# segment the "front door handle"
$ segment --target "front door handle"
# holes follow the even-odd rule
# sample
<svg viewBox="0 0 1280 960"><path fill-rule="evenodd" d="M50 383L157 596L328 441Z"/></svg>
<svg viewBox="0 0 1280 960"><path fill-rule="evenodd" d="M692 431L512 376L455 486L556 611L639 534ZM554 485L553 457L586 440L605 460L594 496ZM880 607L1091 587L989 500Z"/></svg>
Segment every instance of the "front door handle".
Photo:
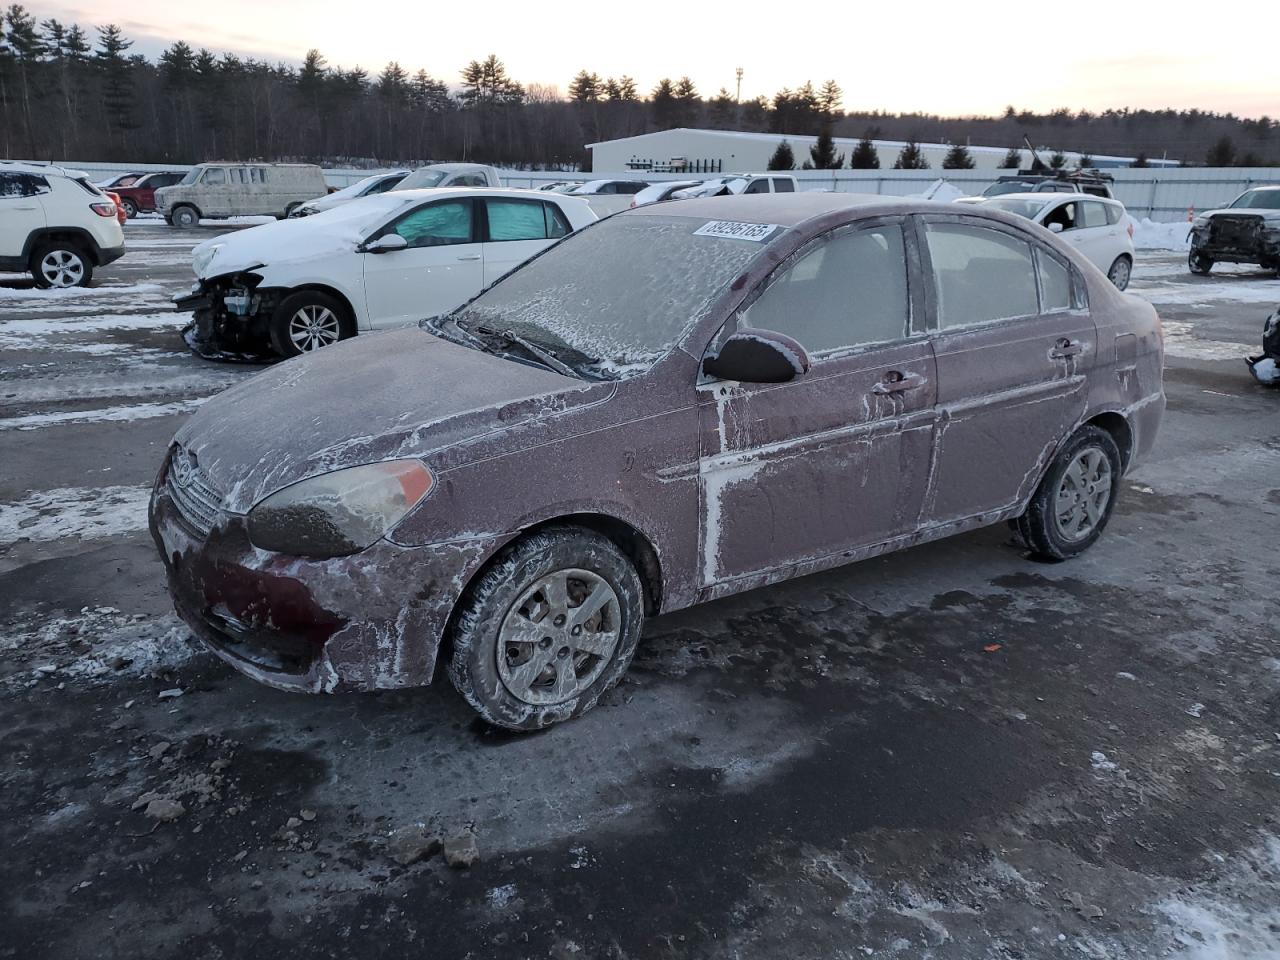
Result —
<svg viewBox="0 0 1280 960"><path fill-rule="evenodd" d="M1082 353L1084 348L1082 342L1078 340L1073 340L1066 337L1062 337L1057 340L1050 356L1055 359L1063 359L1078 355Z"/></svg>
<svg viewBox="0 0 1280 960"><path fill-rule="evenodd" d="M918 389L924 385L926 379L919 374L902 372L897 370L892 370L885 373L879 382L872 387L872 392L879 395L889 395Z"/></svg>
<svg viewBox="0 0 1280 960"><path fill-rule="evenodd" d="M465 256L460 256L456 259L459 261L477 261L481 259L481 255L467 255Z"/></svg>

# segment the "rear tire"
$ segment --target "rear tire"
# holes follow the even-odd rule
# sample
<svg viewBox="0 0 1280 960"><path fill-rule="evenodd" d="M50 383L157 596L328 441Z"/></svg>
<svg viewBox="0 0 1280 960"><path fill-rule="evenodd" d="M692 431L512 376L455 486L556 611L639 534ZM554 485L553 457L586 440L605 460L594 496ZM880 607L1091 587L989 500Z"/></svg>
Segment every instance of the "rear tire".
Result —
<svg viewBox="0 0 1280 960"><path fill-rule="evenodd" d="M169 222L175 227L185 229L189 229L198 226L199 222L199 214L195 209L189 206L179 206L172 211L169 218Z"/></svg>
<svg viewBox="0 0 1280 960"><path fill-rule="evenodd" d="M287 358L314 351L355 335L355 326L346 305L333 296L319 291L305 290L286 297L277 307L269 325L270 340L275 352Z"/></svg>
<svg viewBox="0 0 1280 960"><path fill-rule="evenodd" d="M1122 473L1120 453L1114 440L1106 430L1086 424L1078 430L1058 452L1032 497L1024 514L1013 521L1013 526L1035 559L1055 563L1079 555L1099 538L1112 513Z"/></svg>
<svg viewBox="0 0 1280 960"><path fill-rule="evenodd" d="M1112 264L1107 274L1108 278L1118 290L1124 291L1130 283L1132 268L1132 261L1128 254L1120 254Z"/></svg>
<svg viewBox="0 0 1280 960"><path fill-rule="evenodd" d="M1214 261L1208 256L1193 250L1192 250L1188 258L1188 265L1191 273L1200 276L1204 276L1209 274L1212 268Z"/></svg>
<svg viewBox="0 0 1280 960"><path fill-rule="evenodd" d="M138 215L139 211L135 202L130 199L126 198L122 200L121 205L125 213L127 219L133 219Z"/></svg>
<svg viewBox="0 0 1280 960"><path fill-rule="evenodd" d="M490 724L514 731L531 731L585 714L620 680L630 664L643 627L644 605L641 581L634 565L611 540L595 532L575 527L551 528L526 536L505 549L463 595L453 630L449 677L460 694Z"/></svg>
<svg viewBox="0 0 1280 960"><path fill-rule="evenodd" d="M30 271L36 286L44 289L57 288L84 287L90 284L93 274L93 262L83 248L72 242L52 241L39 245L33 254L30 264Z"/></svg>

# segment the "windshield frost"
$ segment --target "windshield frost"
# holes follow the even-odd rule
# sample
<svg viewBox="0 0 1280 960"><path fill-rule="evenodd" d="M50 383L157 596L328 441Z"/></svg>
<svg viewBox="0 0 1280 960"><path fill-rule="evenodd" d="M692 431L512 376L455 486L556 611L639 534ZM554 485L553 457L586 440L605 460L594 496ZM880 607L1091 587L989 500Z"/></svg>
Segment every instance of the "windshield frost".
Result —
<svg viewBox="0 0 1280 960"><path fill-rule="evenodd" d="M706 222L701 218L623 215L606 220L569 238L503 280L453 316L465 327L507 331L552 348L562 344L594 360L597 371L607 376L629 375L647 367L670 351L702 315L716 297L766 245L750 241L693 235Z"/></svg>

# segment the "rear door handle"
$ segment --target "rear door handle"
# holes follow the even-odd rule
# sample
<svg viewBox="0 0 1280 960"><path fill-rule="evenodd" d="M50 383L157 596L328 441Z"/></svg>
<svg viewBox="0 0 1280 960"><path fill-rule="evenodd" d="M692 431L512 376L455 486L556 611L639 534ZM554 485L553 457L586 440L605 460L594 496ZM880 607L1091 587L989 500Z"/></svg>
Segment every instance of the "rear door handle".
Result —
<svg viewBox="0 0 1280 960"><path fill-rule="evenodd" d="M1050 355L1052 358L1061 359L1081 354L1084 348L1081 341L1064 337L1058 339Z"/></svg>
<svg viewBox="0 0 1280 960"><path fill-rule="evenodd" d="M481 255L468 255L466 256L460 256L456 259L459 261L477 261L481 259Z"/></svg>
<svg viewBox="0 0 1280 960"><path fill-rule="evenodd" d="M872 392L879 395L889 395L918 389L924 385L925 381L923 376L913 373L906 373L896 370L892 370L885 373L879 382L872 387Z"/></svg>

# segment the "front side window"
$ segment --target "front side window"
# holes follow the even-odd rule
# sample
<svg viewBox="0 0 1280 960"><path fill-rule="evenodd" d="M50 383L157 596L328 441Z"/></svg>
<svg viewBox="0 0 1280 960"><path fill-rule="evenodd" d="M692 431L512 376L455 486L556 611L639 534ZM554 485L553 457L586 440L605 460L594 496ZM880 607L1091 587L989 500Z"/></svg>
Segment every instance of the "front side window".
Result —
<svg viewBox="0 0 1280 960"><path fill-rule="evenodd" d="M993 229L957 223L926 223L925 234L937 297L940 328L946 329L1002 319L1034 315L1038 312L1036 272L1030 244Z"/></svg>
<svg viewBox="0 0 1280 960"><path fill-rule="evenodd" d="M1042 312L1046 313L1071 309L1073 305L1071 276L1069 268L1060 261L1041 250L1036 250L1036 257L1040 280L1041 290Z"/></svg>
<svg viewBox="0 0 1280 960"><path fill-rule="evenodd" d="M1080 226L1079 217L1079 204L1074 202L1060 204L1047 212L1042 221L1043 225L1047 228L1056 223L1061 227L1063 231L1074 229Z"/></svg>
<svg viewBox="0 0 1280 960"><path fill-rule="evenodd" d="M450 245L473 242L472 229L472 201L467 198L435 202L416 209L403 216L383 233L396 233L406 240L410 248Z"/></svg>
<svg viewBox="0 0 1280 960"><path fill-rule="evenodd" d="M227 179L225 170L221 168L210 168L205 173L202 182L205 186L225 185Z"/></svg>
<svg viewBox="0 0 1280 960"><path fill-rule="evenodd" d="M906 255L902 228L895 224L874 227L840 229L810 246L793 262L779 270L763 293L741 313L741 326L778 331L794 338L812 354L901 339L906 335L909 316Z"/></svg>
<svg viewBox="0 0 1280 960"><path fill-rule="evenodd" d="M768 181L763 179L752 181L743 192L747 194L769 193L769 188Z"/></svg>

